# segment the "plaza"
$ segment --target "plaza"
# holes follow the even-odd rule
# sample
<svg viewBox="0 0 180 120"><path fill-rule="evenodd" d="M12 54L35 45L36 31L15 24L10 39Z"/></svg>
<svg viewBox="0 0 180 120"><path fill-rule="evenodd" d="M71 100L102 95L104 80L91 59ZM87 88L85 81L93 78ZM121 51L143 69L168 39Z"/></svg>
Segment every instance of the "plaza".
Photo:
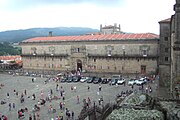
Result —
<svg viewBox="0 0 180 120"><path fill-rule="evenodd" d="M81 82L73 83L75 82L67 83L56 82L52 80L50 80L46 85L44 82L47 78L36 77L35 81L33 83L32 80L33 77L27 76L16 76L5 74L0 74L0 84L1 84L5 85L0 89L0 101L4 100L8 103L2 105L1 103L0 108L0 113L7 116L9 120L18 120L18 110L26 108L28 108L28 112L25 112L25 116L24 120L29 120L29 114L33 115L32 111L35 104L38 104L38 100L40 100L41 96L41 91L43 91L45 97L48 96L48 90L49 92L51 88L53 92L53 96L60 96L58 91L56 91L56 85L62 86L65 92L65 108L69 108L70 112L74 112L75 119L78 119L78 115L79 115L81 110L83 107L83 99L88 99L88 97L90 98L91 102L91 106L95 103L96 105L100 104L98 102L98 98L103 97L104 102L103 103L104 106L107 103L115 103L116 101L115 102L116 95L122 91L130 90L133 89L129 86L120 85L116 86L112 86L108 84L101 84L102 88L102 92L101 90L97 95L99 84L87 83L79 83ZM40 116L40 120L51 120L51 118L55 118L57 116L64 116L65 119L66 117L65 112L64 110L60 110L59 103L63 101L62 98L55 100L50 101L52 102L46 101L46 102L45 106L41 105L37 105L40 106L40 111L38 112ZM22 93L24 94L25 89L28 95L24 95L25 100L22 104L20 101L20 97ZM56 113L48 113L48 109L51 104L54 109L56 109ZM10 107L12 108L9 111L9 103L15 103L15 108ZM34 94L36 95L36 99L34 100L33 101L31 97L33 93ZM72 86L76 86L76 91L72 91L71 88ZM18 96L14 95L14 90L18 91L19 95ZM79 96L80 100L80 104L77 104L77 96ZM10 93L9 98L7 98L7 93ZM138 89L138 88L135 84L134 89ZM89 92L88 90L88 85L90 88ZM154 90L154 86L152 86L153 88Z"/></svg>

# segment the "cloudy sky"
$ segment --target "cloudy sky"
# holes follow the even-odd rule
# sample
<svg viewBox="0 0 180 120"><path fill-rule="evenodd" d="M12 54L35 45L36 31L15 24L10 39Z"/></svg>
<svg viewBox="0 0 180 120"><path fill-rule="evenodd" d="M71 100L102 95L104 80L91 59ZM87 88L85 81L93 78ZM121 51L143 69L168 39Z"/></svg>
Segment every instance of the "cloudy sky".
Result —
<svg viewBox="0 0 180 120"><path fill-rule="evenodd" d="M173 7L175 0L0 0L0 31L12 30L32 28L41 27L88 27L92 28L99 29L100 24L105 25L113 25L114 23L121 24L121 29L125 32L140 33L149 32L159 34L159 26L158 21L171 17L172 14L174 14Z"/></svg>

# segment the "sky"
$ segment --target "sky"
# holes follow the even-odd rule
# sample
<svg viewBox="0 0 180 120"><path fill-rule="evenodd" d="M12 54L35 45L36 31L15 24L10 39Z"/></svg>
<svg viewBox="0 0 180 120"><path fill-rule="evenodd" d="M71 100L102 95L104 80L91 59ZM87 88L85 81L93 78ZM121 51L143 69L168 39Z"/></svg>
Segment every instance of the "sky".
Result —
<svg viewBox="0 0 180 120"><path fill-rule="evenodd" d="M103 26L108 25L114 25L114 23L120 24L122 32L139 33L148 33L146 32L152 33L159 34L159 21L169 18L174 14L173 7L175 0L0 0L0 31L16 30L21 29L35 28L39 28L48 27L48 28L55 27L87 27L97 29L99 29L101 23Z"/></svg>

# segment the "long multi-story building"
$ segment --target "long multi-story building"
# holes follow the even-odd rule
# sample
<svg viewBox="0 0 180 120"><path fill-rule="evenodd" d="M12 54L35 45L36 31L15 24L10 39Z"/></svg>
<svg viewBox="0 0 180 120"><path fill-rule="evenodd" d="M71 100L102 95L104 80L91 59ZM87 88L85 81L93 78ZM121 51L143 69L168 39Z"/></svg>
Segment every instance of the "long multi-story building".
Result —
<svg viewBox="0 0 180 120"><path fill-rule="evenodd" d="M155 34L150 33L136 34L107 34L93 35L71 36L52 36L52 32L51 35L47 37L38 37L25 40L21 42L22 52L23 68L27 70L41 70L46 71L51 70L58 71L75 70L91 72L102 73L136 73L149 74L153 74L157 72L158 52L158 46L159 36Z"/></svg>

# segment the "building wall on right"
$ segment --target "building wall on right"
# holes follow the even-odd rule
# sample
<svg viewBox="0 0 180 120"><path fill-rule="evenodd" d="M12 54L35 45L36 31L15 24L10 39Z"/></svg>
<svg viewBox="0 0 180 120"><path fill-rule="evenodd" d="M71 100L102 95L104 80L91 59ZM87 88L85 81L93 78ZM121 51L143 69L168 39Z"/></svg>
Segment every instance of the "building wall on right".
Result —
<svg viewBox="0 0 180 120"><path fill-rule="evenodd" d="M169 87L171 92L172 92L175 86L177 86L178 83L179 85L180 77L180 0L176 0L176 5L175 3L174 8L175 14L171 16L171 18L164 20L163 20L159 22L160 26L160 33L159 50L160 54L159 55L159 68L160 82L160 86L162 86Z"/></svg>
<svg viewBox="0 0 180 120"><path fill-rule="evenodd" d="M160 26L160 32L159 49L159 68L160 82L160 86L165 86L167 87L170 83L170 69L171 65L170 67L171 61L170 57L171 55L171 50L170 48L171 44L170 29L171 31L170 23L171 19L169 18L170 19L166 19L159 22Z"/></svg>

